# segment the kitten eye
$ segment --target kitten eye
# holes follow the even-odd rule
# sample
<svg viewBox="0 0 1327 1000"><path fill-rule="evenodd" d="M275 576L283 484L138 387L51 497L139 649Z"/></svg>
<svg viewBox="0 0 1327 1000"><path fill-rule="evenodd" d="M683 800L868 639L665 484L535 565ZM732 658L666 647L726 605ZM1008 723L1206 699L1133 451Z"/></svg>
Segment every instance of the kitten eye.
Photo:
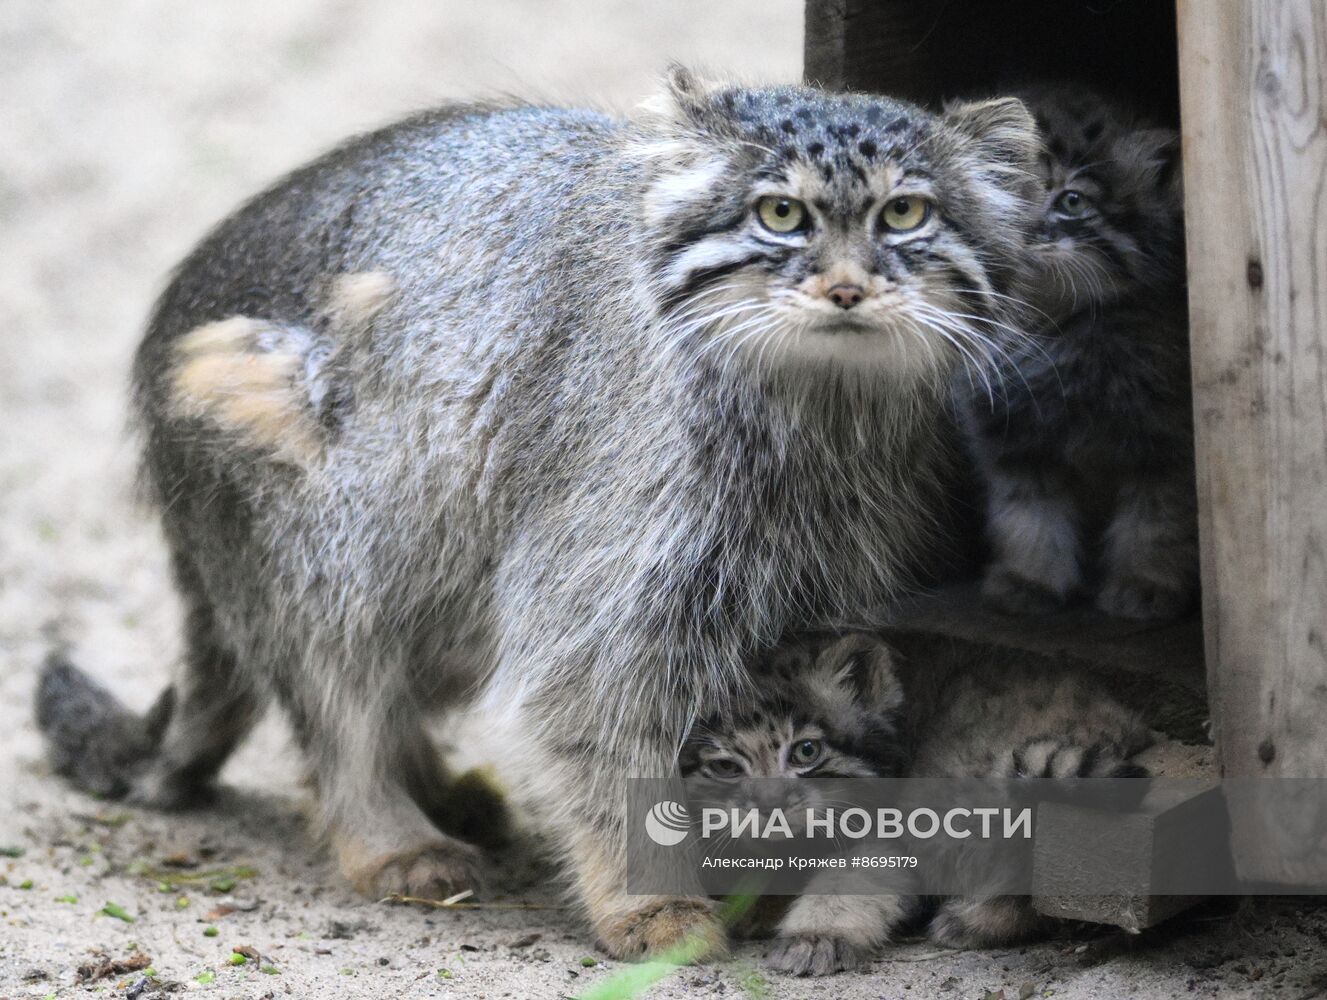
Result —
<svg viewBox="0 0 1327 1000"><path fill-rule="evenodd" d="M907 232L917 229L926 222L930 215L931 209L930 203L922 198L914 196L901 196L892 199L886 203L882 212L882 220L888 230L898 233Z"/></svg>
<svg viewBox="0 0 1327 1000"><path fill-rule="evenodd" d="M742 769L738 762L729 758L717 758L706 762L705 769L712 777L722 780L727 780L737 777L742 773Z"/></svg>
<svg viewBox="0 0 1327 1000"><path fill-rule="evenodd" d="M808 739L800 741L793 745L790 755L792 761L796 766L806 767L816 763L822 755L822 745L819 740Z"/></svg>
<svg viewBox="0 0 1327 1000"><path fill-rule="evenodd" d="M1059 214L1070 217L1080 216L1086 212L1089 202L1087 196L1075 189L1069 189L1062 192L1055 200L1054 207Z"/></svg>
<svg viewBox="0 0 1327 1000"><path fill-rule="evenodd" d="M773 196L767 196L760 199L756 206L758 218L764 227L775 233L786 234L797 232L806 228L808 214L803 203L795 199Z"/></svg>

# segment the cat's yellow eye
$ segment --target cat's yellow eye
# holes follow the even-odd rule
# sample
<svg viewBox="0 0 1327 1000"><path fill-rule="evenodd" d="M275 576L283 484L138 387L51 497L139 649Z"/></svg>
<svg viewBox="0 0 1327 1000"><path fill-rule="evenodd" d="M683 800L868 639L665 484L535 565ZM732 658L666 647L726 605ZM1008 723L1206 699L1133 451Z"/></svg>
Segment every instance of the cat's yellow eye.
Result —
<svg viewBox="0 0 1327 1000"><path fill-rule="evenodd" d="M789 234L804 230L808 221L808 214L805 206L800 200L776 196L767 196L760 199L756 206L757 216L764 227L777 234Z"/></svg>
<svg viewBox="0 0 1327 1000"><path fill-rule="evenodd" d="M882 212L882 219L885 226L890 232L903 233L917 229L926 222L930 215L931 207L929 202L918 196L900 196L891 199L886 203Z"/></svg>
<svg viewBox="0 0 1327 1000"><path fill-rule="evenodd" d="M790 753L790 759L795 766L806 767L816 763L822 755L822 745L819 740L808 739L799 741L792 746Z"/></svg>

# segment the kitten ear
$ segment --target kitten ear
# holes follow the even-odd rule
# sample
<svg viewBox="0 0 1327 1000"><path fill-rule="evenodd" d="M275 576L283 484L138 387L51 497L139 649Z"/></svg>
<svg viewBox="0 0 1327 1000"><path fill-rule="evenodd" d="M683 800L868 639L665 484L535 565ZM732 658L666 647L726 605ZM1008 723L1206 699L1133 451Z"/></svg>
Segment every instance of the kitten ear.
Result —
<svg viewBox="0 0 1327 1000"><path fill-rule="evenodd" d="M1121 158L1131 161L1138 176L1162 191L1178 191L1180 184L1180 160L1181 146L1179 133L1171 128L1140 128L1128 136L1121 151Z"/></svg>
<svg viewBox="0 0 1327 1000"><path fill-rule="evenodd" d="M969 141L974 151L983 159L1010 166L1020 171L1030 170L1034 166L1041 144L1041 138L1035 119L1021 100L1012 96L986 100L947 103L944 112L944 121Z"/></svg>
<svg viewBox="0 0 1327 1000"><path fill-rule="evenodd" d="M836 686L848 689L856 700L867 705L874 713L883 714L897 710L903 703L903 691L897 675L892 650L877 636L863 631L845 634L823 650L818 659L817 668L828 672Z"/></svg>
<svg viewBox="0 0 1327 1000"><path fill-rule="evenodd" d="M777 648L769 655L767 663L769 671L775 674L790 677L794 677L804 673L812 667L813 663L810 653L803 645L790 643Z"/></svg>

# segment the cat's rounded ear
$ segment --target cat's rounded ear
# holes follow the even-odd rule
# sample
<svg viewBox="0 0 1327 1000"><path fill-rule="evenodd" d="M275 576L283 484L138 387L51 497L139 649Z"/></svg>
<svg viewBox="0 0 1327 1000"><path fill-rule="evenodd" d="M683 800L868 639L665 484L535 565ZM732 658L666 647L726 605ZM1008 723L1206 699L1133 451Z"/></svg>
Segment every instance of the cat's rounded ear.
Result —
<svg viewBox="0 0 1327 1000"><path fill-rule="evenodd" d="M1001 97L984 100L947 103L944 110L944 121L968 141L970 150L984 160L1012 167L1020 171L1032 171L1041 147L1041 138L1035 119L1023 102L1016 97Z"/></svg>
<svg viewBox="0 0 1327 1000"><path fill-rule="evenodd" d="M852 632L841 636L823 650L816 667L829 673L835 685L849 691L855 700L876 713L882 714L896 711L903 703L903 689L897 675L893 651L879 636L864 632Z"/></svg>
<svg viewBox="0 0 1327 1000"><path fill-rule="evenodd" d="M676 63L671 63L665 71L662 92L642 102L639 107L646 115L664 118L676 124L702 126L707 124L712 112L711 95L722 86L714 81L707 80L691 69Z"/></svg>
<svg viewBox="0 0 1327 1000"><path fill-rule="evenodd" d="M804 673L812 667L813 661L810 650L799 643L789 643L778 647L767 656L764 666L769 673L776 676L795 677Z"/></svg>
<svg viewBox="0 0 1327 1000"><path fill-rule="evenodd" d="M1118 157L1135 175L1159 191L1179 193L1181 181L1180 159L1181 149L1180 135L1175 129L1152 127L1136 129L1123 141Z"/></svg>

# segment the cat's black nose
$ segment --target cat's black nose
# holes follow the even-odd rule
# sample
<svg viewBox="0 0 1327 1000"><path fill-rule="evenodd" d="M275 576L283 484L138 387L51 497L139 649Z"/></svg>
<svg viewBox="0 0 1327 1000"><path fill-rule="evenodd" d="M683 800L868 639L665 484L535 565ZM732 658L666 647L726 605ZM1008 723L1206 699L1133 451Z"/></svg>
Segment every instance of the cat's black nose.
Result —
<svg viewBox="0 0 1327 1000"><path fill-rule="evenodd" d="M827 291L827 297L836 305L843 309L851 309L864 299L865 293L863 287L853 284L845 284L841 283L833 286Z"/></svg>

